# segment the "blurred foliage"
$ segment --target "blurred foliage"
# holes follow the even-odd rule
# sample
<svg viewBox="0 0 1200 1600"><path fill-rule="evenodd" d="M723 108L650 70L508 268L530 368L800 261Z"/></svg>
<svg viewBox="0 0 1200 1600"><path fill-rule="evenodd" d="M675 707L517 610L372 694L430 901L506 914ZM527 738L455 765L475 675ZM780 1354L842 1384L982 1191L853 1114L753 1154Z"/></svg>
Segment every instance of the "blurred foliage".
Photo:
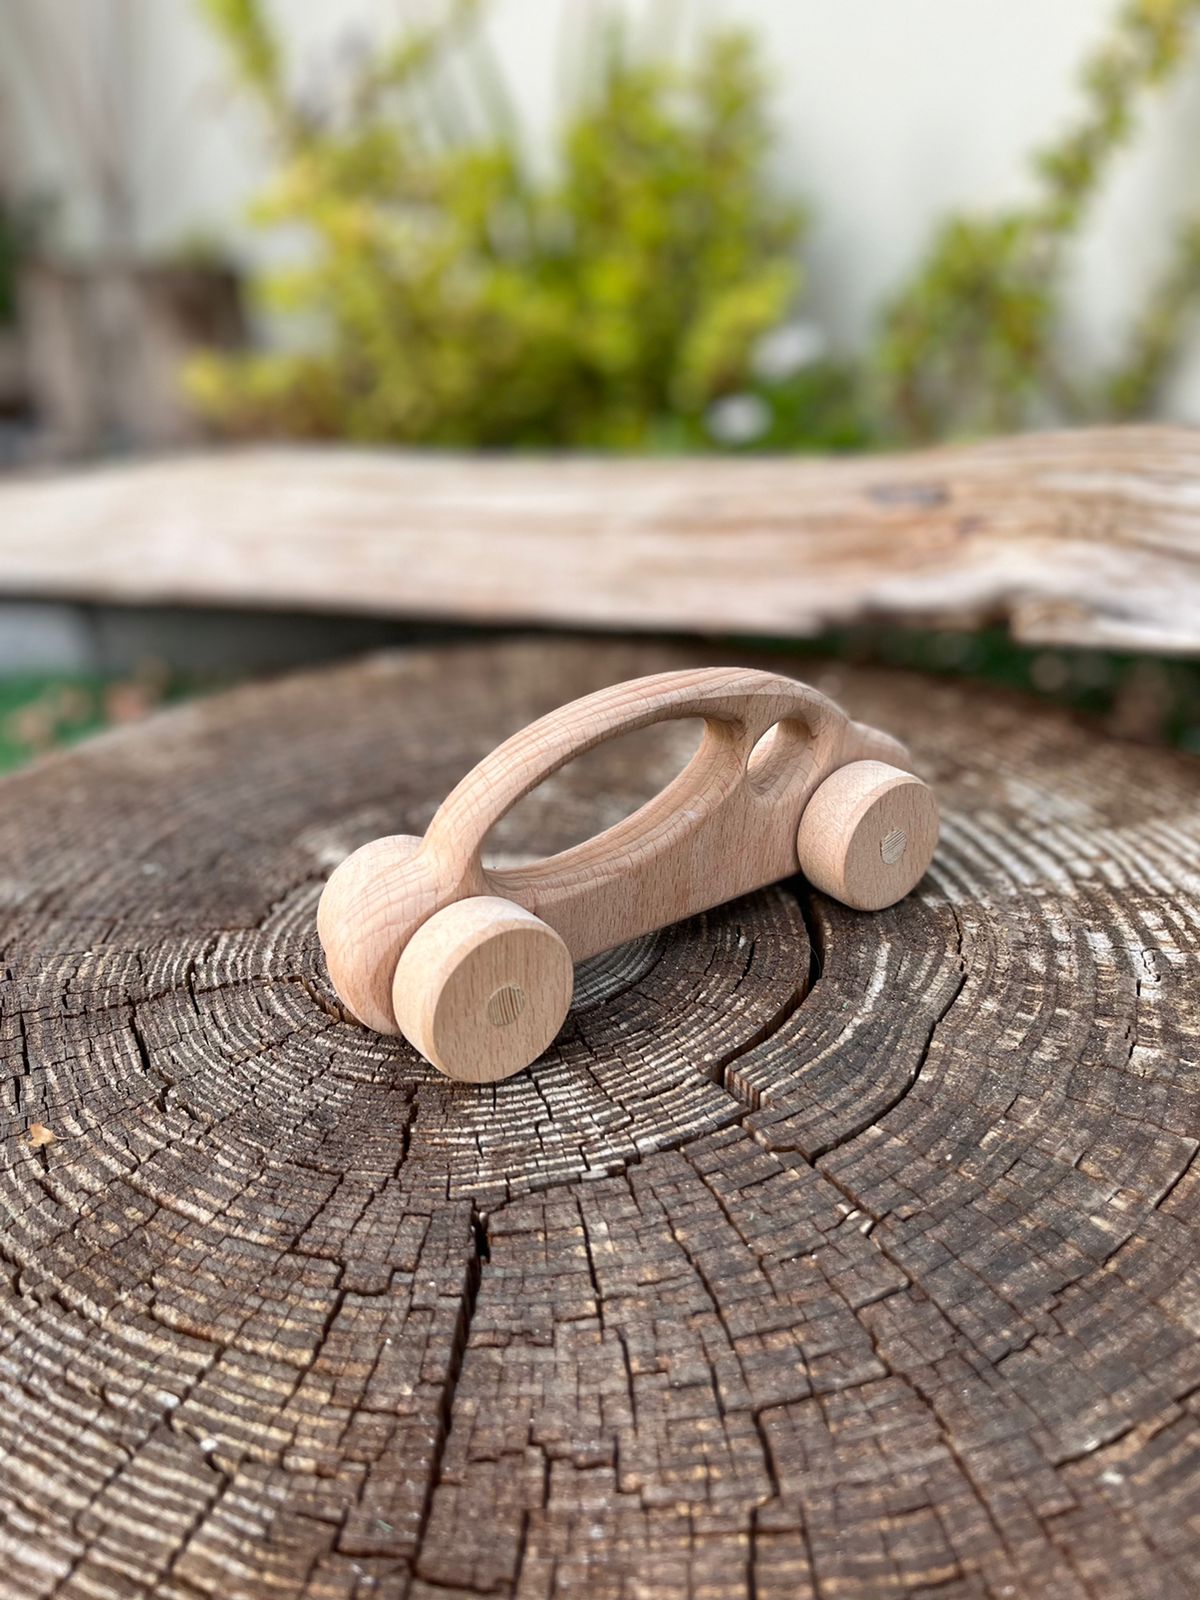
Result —
<svg viewBox="0 0 1200 1600"><path fill-rule="evenodd" d="M804 663L815 659L909 668L937 676L964 678L1026 692L1093 717L1106 732L1141 743L1163 743L1200 755L1200 662L1097 651L1023 646L996 627L973 633L862 626L833 631L813 640L727 639L752 654L774 650L788 658L788 668L805 677ZM101 729L140 719L161 705L228 686L237 675L168 675L159 663L147 662L139 671L124 678L62 674L0 675L0 775Z"/></svg>
<svg viewBox="0 0 1200 1600"><path fill-rule="evenodd" d="M1148 414L1156 403L1180 353L1200 296L1200 215L1187 219L1178 231L1171 258L1156 292L1149 298L1135 324L1127 356L1121 367L1109 378L1105 413L1125 419Z"/></svg>
<svg viewBox="0 0 1200 1600"><path fill-rule="evenodd" d="M5 209L0 205L0 329L14 325L16 318L16 281L19 257L17 234Z"/></svg>
<svg viewBox="0 0 1200 1600"><path fill-rule="evenodd" d="M311 336L301 350L202 361L191 373L192 390L210 412L235 429L442 445L571 444L623 448L669 445L719 396L743 382L754 340L780 320L797 289L800 213L772 197L762 171L769 143L761 77L747 38L736 32L713 34L688 67L638 57L624 28L607 18L585 43L589 76L542 175L529 167L472 0L456 0L437 25L365 55L335 107L305 112L288 93L282 57L260 0L203 0L247 85L269 115L281 157L276 179L255 210L264 224L302 224L316 244L311 260L269 276L261 288L269 306L299 317Z"/></svg>
<svg viewBox="0 0 1200 1600"><path fill-rule="evenodd" d="M1161 280L1137 315L1119 369L1091 380L1067 370L1061 347L1065 287L1072 245L1148 90L1164 84L1187 57L1200 0L1126 0L1081 73L1081 112L1054 145L1036 154L1030 202L994 214L950 216L882 316L876 340L853 362L832 359L812 323L797 319L803 215L775 197L765 169L771 141L763 75L745 33L711 33L685 63L639 53L611 11L584 27L578 55L590 65L573 92L573 109L535 172L479 18L484 0L448 0L435 23L359 53L334 102L317 108L289 87L288 66L262 0L200 0L246 86L268 116L279 154L278 173L254 213L264 226L301 225L316 246L302 265L268 274L260 286L265 304L297 321L297 348L198 361L189 380L206 413L230 431L462 446L567 445L643 449L855 449L1148 412L1160 396L1200 297L1200 214L1183 222Z"/></svg>
<svg viewBox="0 0 1200 1600"><path fill-rule="evenodd" d="M981 682L1031 695L1095 719L1105 733L1138 743L1170 745L1200 755L1200 662L1178 658L1152 658L1123 652L1024 645L1013 640L1004 629L993 627L974 632L860 625L831 631L814 641L776 641L774 647L800 658L831 657L858 665L893 666L934 675Z"/></svg>
<svg viewBox="0 0 1200 1600"><path fill-rule="evenodd" d="M1200 0L1125 0L1111 34L1087 61L1082 74L1083 110L1077 123L1033 160L1038 187L1030 204L994 216L953 216L939 229L916 273L888 308L874 362L881 431L902 442L1016 429L1034 423L1135 415L1151 406L1169 373L1185 325L1200 297L1200 214L1181 229L1164 281L1151 297L1137 324L1126 361L1094 391L1071 380L1062 367L1060 332L1069 244L1075 239L1114 156L1132 133L1138 96L1164 82L1186 57Z"/></svg>
<svg viewBox="0 0 1200 1600"><path fill-rule="evenodd" d="M75 675L26 673L0 677L0 773L16 767L31 757L86 735L103 725L99 682Z"/></svg>
<svg viewBox="0 0 1200 1600"><path fill-rule="evenodd" d="M18 314L18 282L22 263L34 250L41 236L50 208L44 197L15 201L9 197L0 196L0 329L15 326Z"/></svg>
<svg viewBox="0 0 1200 1600"><path fill-rule="evenodd" d="M102 729L141 719L166 701L194 691L198 685L175 679L159 662L147 662L129 677L107 677L94 674L28 673L0 676L0 773L14 769L34 757L71 744Z"/></svg>

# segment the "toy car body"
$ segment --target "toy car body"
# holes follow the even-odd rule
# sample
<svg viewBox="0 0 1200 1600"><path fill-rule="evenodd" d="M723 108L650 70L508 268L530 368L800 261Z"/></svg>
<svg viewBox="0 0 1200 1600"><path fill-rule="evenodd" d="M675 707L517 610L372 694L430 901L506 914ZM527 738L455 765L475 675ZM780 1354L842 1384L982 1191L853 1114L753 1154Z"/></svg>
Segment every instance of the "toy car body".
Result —
<svg viewBox="0 0 1200 1600"><path fill-rule="evenodd" d="M822 692L774 673L742 668L711 668L655 675L604 689L548 714L508 739L465 776L440 807L423 837L393 836L365 844L334 871L321 898L317 923L334 987L352 1015L383 1034L402 1032L431 1060L453 1076L486 1082L529 1065L551 1040L570 1005L572 963L801 870L818 887L860 909L880 909L904 896L926 870L937 839L937 804L898 740L852 720ZM704 719L701 745L683 771L639 810L593 838L542 861L502 872L484 867L483 852L490 830L512 806L570 760L612 737L676 717Z"/></svg>

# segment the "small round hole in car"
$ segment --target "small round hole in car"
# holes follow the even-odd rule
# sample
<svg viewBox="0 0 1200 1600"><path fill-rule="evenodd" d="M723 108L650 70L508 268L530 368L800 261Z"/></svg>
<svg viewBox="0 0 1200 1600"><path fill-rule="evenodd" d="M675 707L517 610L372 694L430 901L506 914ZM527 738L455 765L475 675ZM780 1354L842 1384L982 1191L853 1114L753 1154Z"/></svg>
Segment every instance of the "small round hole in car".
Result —
<svg viewBox="0 0 1200 1600"><path fill-rule="evenodd" d="M798 763L804 759L811 735L806 725L795 719L783 719L770 726L754 745L747 764L747 780L758 793L765 793L787 782Z"/></svg>

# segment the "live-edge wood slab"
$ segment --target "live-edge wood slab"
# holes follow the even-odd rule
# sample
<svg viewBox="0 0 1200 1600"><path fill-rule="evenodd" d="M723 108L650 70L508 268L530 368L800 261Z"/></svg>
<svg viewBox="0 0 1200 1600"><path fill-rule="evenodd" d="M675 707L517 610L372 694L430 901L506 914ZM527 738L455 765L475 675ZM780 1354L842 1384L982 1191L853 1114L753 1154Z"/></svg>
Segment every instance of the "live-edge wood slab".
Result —
<svg viewBox="0 0 1200 1600"><path fill-rule="evenodd" d="M893 455L659 458L455 454L317 447L261 447L103 466L0 482L0 593L96 603L246 606L492 623L795 637L861 621L957 628L1005 622L1019 641L1194 655L1200 646L1200 429L1145 424L1023 435Z"/></svg>
<svg viewBox="0 0 1200 1600"><path fill-rule="evenodd" d="M1121 746L1031 702L889 674L827 668L815 680L854 714L910 740L944 807L944 842L923 888L891 912L859 915L793 884L771 889L590 963L561 1040L532 1072L479 1091L446 1082L408 1048L345 1020L322 967L312 919L323 878L348 849L387 830L420 832L451 783L503 735L552 705L603 683L696 659L656 648L530 643L373 661L195 704L44 763L0 787L0 1387L0 1594L7 1600L98 1597L585 1597L589 1600L917 1600L1179 1600L1200 1589L1200 769L1187 758ZM567 844L622 814L679 768L687 731L678 727L563 772L511 817L496 847L510 858Z"/></svg>

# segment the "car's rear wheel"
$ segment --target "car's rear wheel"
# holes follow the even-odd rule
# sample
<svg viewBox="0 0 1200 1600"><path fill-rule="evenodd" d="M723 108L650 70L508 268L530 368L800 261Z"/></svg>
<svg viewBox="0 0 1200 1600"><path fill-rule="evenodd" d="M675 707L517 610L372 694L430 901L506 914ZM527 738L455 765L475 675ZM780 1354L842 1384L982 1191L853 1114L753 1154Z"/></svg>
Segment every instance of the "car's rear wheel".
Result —
<svg viewBox="0 0 1200 1600"><path fill-rule="evenodd" d="M880 761L854 761L830 775L814 792L799 820L798 851L801 870L813 885L852 908L877 911L898 902L919 882L931 862L938 836L938 807L933 791L921 779Z"/></svg>

